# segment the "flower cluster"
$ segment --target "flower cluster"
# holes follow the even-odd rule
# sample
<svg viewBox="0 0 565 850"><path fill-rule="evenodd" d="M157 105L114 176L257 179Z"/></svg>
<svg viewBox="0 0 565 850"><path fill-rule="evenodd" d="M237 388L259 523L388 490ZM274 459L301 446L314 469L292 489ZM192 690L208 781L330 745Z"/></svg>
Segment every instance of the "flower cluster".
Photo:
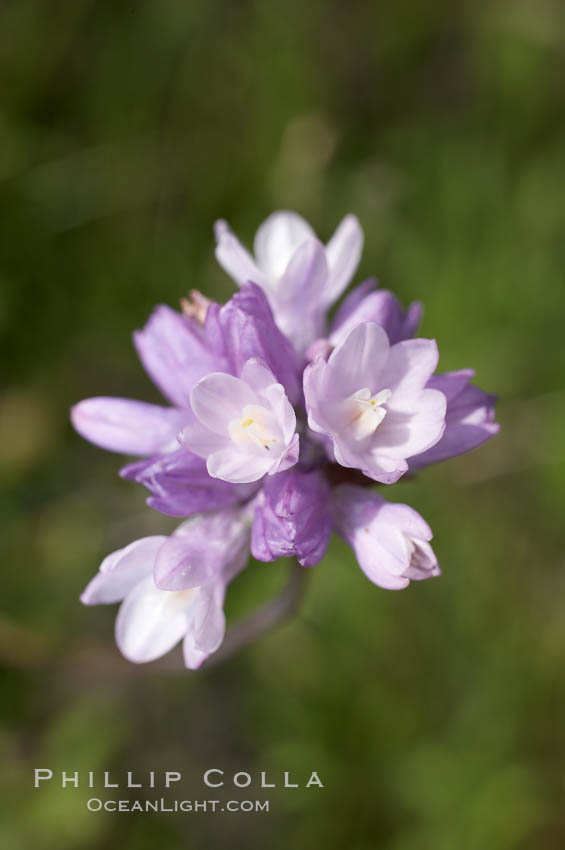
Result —
<svg viewBox="0 0 565 850"><path fill-rule="evenodd" d="M217 260L239 286L239 291L223 306L194 291L180 313L160 305L133 339L142 364L171 406L159 406L126 399L99 397L80 402L72 410L72 424L82 436L105 449L142 457L121 470L122 477L141 483L149 491L148 506L184 520L172 536L145 537L108 556L80 598L86 605L122 602L116 622L116 641L122 653L134 663L157 659L182 640L186 666L195 669L221 645L225 630L223 606L227 585L246 565L250 553L261 562L293 555L304 568L321 562L334 529L350 544L365 575L378 586L392 590L441 573L430 543L432 532L420 515L406 504L390 503L370 484L390 484L424 466L472 450L499 430L493 420L495 398L472 385L472 370L436 374L438 351L435 341L416 336L422 307L416 302L405 311L392 293L367 280L349 292L330 321L328 311L343 294L357 269L364 237L356 217L347 215L325 246L297 213L276 212L263 223L256 234L252 257L222 220L216 224Z"/></svg>

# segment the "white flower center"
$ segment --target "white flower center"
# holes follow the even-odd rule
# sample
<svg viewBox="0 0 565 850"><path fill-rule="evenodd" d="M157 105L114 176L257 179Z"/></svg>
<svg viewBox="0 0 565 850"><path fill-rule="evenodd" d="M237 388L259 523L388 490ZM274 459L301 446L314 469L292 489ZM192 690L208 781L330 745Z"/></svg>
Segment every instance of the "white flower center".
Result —
<svg viewBox="0 0 565 850"><path fill-rule="evenodd" d="M347 423L355 439L361 440L374 434L388 412L384 406L392 395L391 389L384 389L373 395L369 388L362 388L349 397L345 402Z"/></svg>
<svg viewBox="0 0 565 850"><path fill-rule="evenodd" d="M172 591L160 591L168 594L168 598L173 606L183 608L187 605L192 602L197 595L200 589L199 587L182 590ZM183 573L186 574L186 569Z"/></svg>
<svg viewBox="0 0 565 850"><path fill-rule="evenodd" d="M258 405L246 405L242 411L241 418L231 420L228 425L229 436L236 445L260 448L265 451L270 451L281 442L279 430L274 414L265 407Z"/></svg>

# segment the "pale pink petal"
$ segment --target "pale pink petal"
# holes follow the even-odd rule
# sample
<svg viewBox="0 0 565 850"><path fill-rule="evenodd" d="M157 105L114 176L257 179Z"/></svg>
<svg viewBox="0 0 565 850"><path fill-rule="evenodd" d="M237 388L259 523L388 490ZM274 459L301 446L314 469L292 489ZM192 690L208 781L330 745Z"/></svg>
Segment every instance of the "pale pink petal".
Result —
<svg viewBox="0 0 565 850"><path fill-rule="evenodd" d="M327 363L325 382L326 391L334 396L345 398L364 388L368 388L373 392L390 387L384 374L387 368L387 359L391 350L387 335L381 326L374 323L365 323L358 326L351 331L343 344L333 351Z"/></svg>
<svg viewBox="0 0 565 850"><path fill-rule="evenodd" d="M294 409L290 403L281 384L273 384L266 389L262 391L261 396L268 404L274 412L277 422L282 431L283 441L287 444L290 442L296 429L296 415Z"/></svg>
<svg viewBox="0 0 565 850"><path fill-rule="evenodd" d="M120 601L143 579L152 574L157 554L159 550L167 540L167 536L151 536L136 541L110 555L103 561L97 574L91 581L83 592L80 598L84 605L110 604Z"/></svg>
<svg viewBox="0 0 565 850"><path fill-rule="evenodd" d="M326 253L330 272L329 279L325 292L325 303L331 305L339 298L350 282L358 266L362 251L364 238L362 229L357 218L350 214L344 218L327 244Z"/></svg>
<svg viewBox="0 0 565 850"><path fill-rule="evenodd" d="M154 575L156 586L163 590L182 590L232 578L246 563L249 550L250 530L249 521L240 508L227 508L214 511L209 511L191 518L182 524L161 548L155 561Z"/></svg>
<svg viewBox="0 0 565 850"><path fill-rule="evenodd" d="M389 522L399 528L411 538L416 538L423 541L428 541L432 539L432 530L428 524L417 511L408 505L401 503L385 503L380 511L383 521Z"/></svg>
<svg viewBox="0 0 565 850"><path fill-rule="evenodd" d="M269 474L272 475L286 470L294 466L298 462L299 452L299 438L298 434L294 434L293 438L279 461L272 465L272 466L269 470Z"/></svg>
<svg viewBox="0 0 565 850"><path fill-rule="evenodd" d="M337 436L334 440L333 447L336 461L346 467L359 469L367 476L381 483L388 484L395 483L408 469L408 463L402 458L388 456L385 452L380 453L378 449L372 449L368 440L364 441L364 445L360 445Z"/></svg>
<svg viewBox="0 0 565 850"><path fill-rule="evenodd" d="M397 590L403 589L409 585L409 578L402 574L409 568L410 556L407 541L400 532L393 527L380 522L377 528L370 527L358 529L355 538L355 551L360 567L370 580L384 589Z"/></svg>
<svg viewBox="0 0 565 850"><path fill-rule="evenodd" d="M241 379L259 394L264 390L272 385L277 384L277 380L270 368L261 359L254 357L246 361L241 372Z"/></svg>
<svg viewBox="0 0 565 850"><path fill-rule="evenodd" d="M176 434L182 426L185 417L182 411L128 399L101 397L95 397L80 402L71 409L71 422L80 435L94 444L111 451L144 456L172 450L176 447Z"/></svg>
<svg viewBox="0 0 565 850"><path fill-rule="evenodd" d="M231 375L220 373L213 373L200 380L192 392L190 398L192 410L201 423L215 433L223 435L229 435L228 425L231 420L241 417L242 409L247 405L257 404L259 400L257 395L244 381Z"/></svg>
<svg viewBox="0 0 565 850"><path fill-rule="evenodd" d="M407 458L427 450L439 441L445 429L446 400L442 393L436 390L424 390L413 399L413 412L409 413L399 412L390 407L384 420L378 429L376 437L378 441L378 450L393 457L400 457Z"/></svg>
<svg viewBox="0 0 565 850"><path fill-rule="evenodd" d="M232 445L211 454L207 460L207 470L212 477L233 483L248 483L259 480L263 475L267 474L273 463L272 458L242 452Z"/></svg>
<svg viewBox="0 0 565 850"><path fill-rule="evenodd" d="M226 626L226 620L223 608L225 593L225 585L219 584L214 587L203 589L195 606L193 621L183 643L183 654L186 667L190 669L198 669L207 658L219 648L224 638Z"/></svg>
<svg viewBox="0 0 565 850"><path fill-rule="evenodd" d="M298 248L290 261L271 298L276 319L280 328L292 342L299 353L303 353L313 340L321 336L325 329L324 304L323 297L328 278L328 270L324 246L317 239L309 239Z"/></svg>
<svg viewBox="0 0 565 850"><path fill-rule="evenodd" d="M155 308L143 329L136 331L133 336L136 349L144 368L161 392L177 407L187 407L190 391L199 379L208 373L223 369L222 359L215 350L204 327L198 322L164 305Z"/></svg>
<svg viewBox="0 0 565 850"><path fill-rule="evenodd" d="M206 458L213 452L219 451L229 444L230 438L221 434L216 433L210 430L194 417L185 426L183 430L178 436L179 443L191 452L201 458Z"/></svg>
<svg viewBox="0 0 565 850"><path fill-rule="evenodd" d="M220 265L233 279L240 286L250 281L264 287L268 282L250 254L233 234L227 229L218 229L218 243L216 249L216 257Z"/></svg>
<svg viewBox="0 0 565 850"><path fill-rule="evenodd" d="M393 400L390 405L401 409L410 407L415 394L419 394L437 367L439 355L435 340L423 339L413 339L400 342L391 347L385 367L380 377L383 385L393 391Z"/></svg>
<svg viewBox="0 0 565 850"><path fill-rule="evenodd" d="M193 618L190 631L194 639L195 647L200 650L209 653L216 651L222 642L225 632L225 618L223 607L225 596L225 583L218 582L203 589L197 599L193 609Z"/></svg>

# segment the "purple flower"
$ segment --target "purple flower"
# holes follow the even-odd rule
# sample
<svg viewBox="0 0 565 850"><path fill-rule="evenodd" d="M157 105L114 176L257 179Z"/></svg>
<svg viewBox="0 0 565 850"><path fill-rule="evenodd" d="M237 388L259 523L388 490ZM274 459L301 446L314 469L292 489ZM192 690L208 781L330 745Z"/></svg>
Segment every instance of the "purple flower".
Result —
<svg viewBox="0 0 565 850"><path fill-rule="evenodd" d="M134 332L134 343L139 357L148 374L164 396L175 406L181 408L187 407L190 391L199 379L215 369L223 369L224 361L219 355L210 336L205 319L203 323L193 318L177 312L165 306L159 306L155 310L142 330Z"/></svg>
<svg viewBox="0 0 565 850"><path fill-rule="evenodd" d="M121 601L115 630L117 647L127 659L136 663L152 661L167 653L182 639L185 665L194 670L221 645L225 629L223 607L226 585L246 564L249 548L249 521L244 514L233 511L214 513L195 518L180 526L171 537L159 536L143 538L108 556L81 596L81 600L85 605L110 604Z"/></svg>
<svg viewBox="0 0 565 850"><path fill-rule="evenodd" d="M325 247L309 225L296 213L276 212L257 230L253 258L221 220L216 226L218 260L241 288L223 307L194 292L191 302L182 300L183 314L159 306L133 339L144 367L172 406L167 407L126 399L92 398L73 407L72 420L79 433L101 447L142 457L121 470L121 476L146 486L149 506L169 515L187 518L170 537L146 537L107 557L81 597L85 604L122 602L116 624L116 640L124 656L139 663L160 657L182 639L186 666L196 668L221 644L225 626L223 603L227 585L244 567L250 554L264 562L292 556L305 568L323 560L334 527L352 547L363 571L377 585L392 590L441 573L430 542L433 533L418 513L407 505L388 503L368 483L394 484L403 474L474 448L499 431L494 419L494 398L471 384L472 370L435 375L439 354L434 340L415 338L423 308L415 301L405 311L392 292L377 289L373 279L361 283L344 300L329 323L328 310L344 291L357 267L364 237L356 217L347 215Z"/></svg>
<svg viewBox="0 0 565 850"><path fill-rule="evenodd" d="M202 379L191 392L190 400L194 416L183 430L181 440L192 452L206 459L207 470L210 476L234 483L248 483L258 480L267 474L271 475L289 468L297 462L299 442L296 432L296 415L286 396L284 388L263 361L253 358L244 363L240 378L224 373L213 373Z"/></svg>
<svg viewBox="0 0 565 850"><path fill-rule="evenodd" d="M135 332L134 341L143 365L162 392L176 406L171 408L125 399L102 397L84 400L73 407L71 417L74 427L82 436L105 449L136 455L148 456L148 460L126 466L121 473L124 478L140 482L151 492L148 505L164 513L180 516L224 506L249 497L254 490L248 486L236 487L208 475L205 462L185 448L179 449L178 435L194 418L190 406L190 392L203 376L219 371L238 376L246 360L253 356L262 357L294 401L300 393L296 356L290 344L275 324L266 298L258 287L248 284L223 307L199 300L200 320L179 314L167 307L157 307L143 330ZM286 461L298 450L296 444Z"/></svg>
<svg viewBox="0 0 565 850"><path fill-rule="evenodd" d="M340 485L335 490L336 526L340 534L352 547L362 570L372 582L385 589L398 590L407 587L411 580L420 580L440 575L441 571L429 542L432 537L431 529L418 513L407 505L387 502L378 494L365 488L349 485Z"/></svg>
<svg viewBox="0 0 565 850"><path fill-rule="evenodd" d="M186 517L199 512L220 508L247 500L252 497L259 485L256 483L235 485L209 476L205 460L184 448L179 448L177 442L177 451L129 464L120 470L120 476L128 480L137 481L146 487L151 494L147 499L148 506L167 515L178 517Z"/></svg>
<svg viewBox="0 0 565 850"><path fill-rule="evenodd" d="M405 312L398 300L389 290L375 290L376 283L372 278L357 287L346 297L337 311L330 329L329 342L332 347L336 347L345 341L350 331L361 323L373 322L382 326L386 332L391 345L413 337L420 325L422 314L422 305L418 302L413 302Z"/></svg>
<svg viewBox="0 0 565 850"><path fill-rule="evenodd" d="M226 364L225 368L210 369L209 371L225 371L239 377L247 360L254 357L262 360L284 387L289 400L295 404L301 393L300 373L297 355L293 347L275 323L271 309L265 295L259 287L251 283L242 286L241 291L235 294L224 306L212 305L208 315L207 328L217 351L221 352Z"/></svg>
<svg viewBox="0 0 565 850"><path fill-rule="evenodd" d="M446 399L440 391L425 388L439 360L435 341L420 339L403 341L391 346L385 331L376 323L365 323L354 328L343 343L334 350L327 361L319 356L304 372L304 388L309 425L312 430L332 439L335 458L342 466L360 469L367 476L383 483L394 483L408 468L407 458L433 446L441 438L445 425Z"/></svg>
<svg viewBox="0 0 565 850"><path fill-rule="evenodd" d="M205 585L218 579L218 575L226 584L245 567L249 554L251 523L249 508L230 508L193 516L180 525L172 536L167 538L157 554L154 567L155 584L159 589L167 591L181 591Z"/></svg>
<svg viewBox="0 0 565 850"><path fill-rule="evenodd" d="M155 309L143 330L134 332L134 340L137 351L146 370L163 394L175 407L169 408L126 399L101 397L81 401L72 408L71 419L75 428L84 438L108 450L142 456L161 454L178 448L177 435L184 425L191 390L200 378L212 371L225 368L225 360L207 338L205 329L198 322L161 305Z"/></svg>
<svg viewBox="0 0 565 850"><path fill-rule="evenodd" d="M272 307L277 324L301 353L315 339L323 334L325 311L336 301L348 285L359 263L363 242L363 234L357 218L351 214L345 217L326 246L319 242L309 224L296 213L281 211L272 214L258 229L254 243L255 258L251 256L232 233L225 221L218 221L215 228L217 241L216 256L220 264L239 286L251 280L263 289Z"/></svg>
<svg viewBox="0 0 565 850"><path fill-rule="evenodd" d="M280 557L296 556L301 565L308 567L319 563L327 550L333 527L331 511L331 491L328 483L320 471L303 472L297 466L290 470L266 480L256 504L252 532L251 550L254 557L262 561L272 561Z"/></svg>
<svg viewBox="0 0 565 850"><path fill-rule="evenodd" d="M144 456L164 453L172 451L178 447L176 436L184 424L185 416L182 410L175 408L170 408L128 399L105 397L95 397L78 402L71 410L71 421L78 433L99 447L112 451Z"/></svg>
<svg viewBox="0 0 565 850"><path fill-rule="evenodd" d="M442 392L447 399L446 427L442 438L430 449L409 459L410 472L415 471L431 463L442 461L469 451L477 447L498 433L500 426L494 422L494 408L498 397L487 393L470 383L475 373L470 369L434 375L428 383L428 387Z"/></svg>

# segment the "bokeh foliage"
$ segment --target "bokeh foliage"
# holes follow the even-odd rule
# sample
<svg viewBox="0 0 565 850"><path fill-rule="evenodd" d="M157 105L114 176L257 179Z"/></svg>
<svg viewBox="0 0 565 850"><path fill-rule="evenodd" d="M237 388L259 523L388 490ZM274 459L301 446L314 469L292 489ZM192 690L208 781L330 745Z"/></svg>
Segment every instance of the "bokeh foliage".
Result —
<svg viewBox="0 0 565 850"><path fill-rule="evenodd" d="M177 0L4 0L0 6L0 325L5 373L1 402L0 476L2 481L3 613L0 620L2 791L1 847L7 850L98 848L325 848L329 850L560 850L565 844L565 705L564 418L565 121L563 112L565 9L558 0L426 0L422 3ZM417 297L426 303L424 334L439 339L443 369L476 366L479 385L501 394L502 433L491 445L390 489L389 498L411 502L431 522L444 577L395 595L370 586L341 542L311 574L306 604L297 619L220 669L177 677L124 665L110 645L114 610L80 608L77 596L105 553L145 534L167 532L175 523L144 508L144 493L115 476L121 460L83 443L68 426L68 407L77 399L104 393L158 400L137 362L129 338L157 301L173 304L192 286L225 300L233 285L213 262L213 219L225 216L248 242L264 215L281 206L300 210L326 239L345 212L356 211L368 236L360 274L375 273L406 302ZM183 770L184 796L203 798L200 774L206 767L294 774L302 781L316 768L325 782L325 790L274 792L270 815L94 815L85 811L86 790L31 789L33 766L70 770ZM287 566L254 564L233 588L229 608L235 617L278 590Z"/></svg>

